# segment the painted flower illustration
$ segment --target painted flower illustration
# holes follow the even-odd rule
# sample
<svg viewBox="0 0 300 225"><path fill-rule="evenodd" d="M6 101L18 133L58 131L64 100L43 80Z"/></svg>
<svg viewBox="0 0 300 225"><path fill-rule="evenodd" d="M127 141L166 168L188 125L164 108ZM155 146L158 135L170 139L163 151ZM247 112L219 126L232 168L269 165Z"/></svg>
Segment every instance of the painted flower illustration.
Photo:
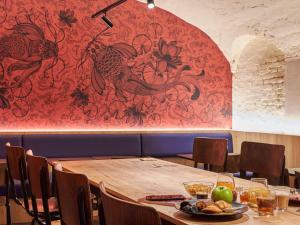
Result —
<svg viewBox="0 0 300 225"><path fill-rule="evenodd" d="M227 105L224 105L220 112L221 112L221 114L225 117L230 117L232 114L232 110L230 104L225 104Z"/></svg>
<svg viewBox="0 0 300 225"><path fill-rule="evenodd" d="M72 24L77 22L77 20L74 14L74 11L73 11L69 9L65 10L61 10L59 14L59 20L63 23L69 26L70 27L72 27Z"/></svg>
<svg viewBox="0 0 300 225"><path fill-rule="evenodd" d="M89 104L89 95L78 88L77 88L72 92L71 97L72 97L74 101L73 100L73 104L77 106L77 107L86 106Z"/></svg>
<svg viewBox="0 0 300 225"><path fill-rule="evenodd" d="M138 124L139 125L143 125L143 121L146 114L141 111L134 105L135 106L128 107L124 112L124 114L126 118L126 123L130 124L130 126L134 126Z"/></svg>
<svg viewBox="0 0 300 225"><path fill-rule="evenodd" d="M0 87L0 109L8 109L10 108L10 104L8 100L4 95L6 94L7 90L6 88L2 87Z"/></svg>
<svg viewBox="0 0 300 225"><path fill-rule="evenodd" d="M161 74L165 72L170 70L171 68L176 69L178 65L182 65L181 56L180 58L181 48L177 46L177 42L176 41L172 41L168 43L164 40L161 37L158 44L159 49L152 54L158 59L157 64L157 68L160 74L158 75L163 75Z"/></svg>

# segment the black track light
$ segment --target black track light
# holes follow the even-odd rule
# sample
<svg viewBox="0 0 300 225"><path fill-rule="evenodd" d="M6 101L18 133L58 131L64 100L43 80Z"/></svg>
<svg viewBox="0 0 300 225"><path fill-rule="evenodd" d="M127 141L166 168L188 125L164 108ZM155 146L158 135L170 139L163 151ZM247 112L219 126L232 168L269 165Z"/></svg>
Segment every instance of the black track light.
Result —
<svg viewBox="0 0 300 225"><path fill-rule="evenodd" d="M106 16L105 14L103 17L102 15L102 20L106 23L108 27L112 28L113 26L113 24Z"/></svg>
<svg viewBox="0 0 300 225"><path fill-rule="evenodd" d="M93 15L90 17L95 18L101 15L101 14L105 14L112 9L126 2L128 0L117 0L117 1L106 7L93 14Z"/></svg>
<svg viewBox="0 0 300 225"><path fill-rule="evenodd" d="M149 9L153 9L155 6L154 0L147 0L147 4Z"/></svg>

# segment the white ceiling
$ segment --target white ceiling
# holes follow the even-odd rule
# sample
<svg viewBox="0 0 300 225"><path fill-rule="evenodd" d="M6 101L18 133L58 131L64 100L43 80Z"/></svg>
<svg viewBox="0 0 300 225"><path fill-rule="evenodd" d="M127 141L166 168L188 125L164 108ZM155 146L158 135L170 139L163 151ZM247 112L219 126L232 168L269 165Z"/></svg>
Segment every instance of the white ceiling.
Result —
<svg viewBox="0 0 300 225"><path fill-rule="evenodd" d="M300 0L155 0L156 5L176 15L186 21L198 27L209 35L219 46L229 60L232 61L234 55L232 51L234 47L234 41L241 36L248 35L262 36L270 40L285 53L287 57L300 57Z"/></svg>

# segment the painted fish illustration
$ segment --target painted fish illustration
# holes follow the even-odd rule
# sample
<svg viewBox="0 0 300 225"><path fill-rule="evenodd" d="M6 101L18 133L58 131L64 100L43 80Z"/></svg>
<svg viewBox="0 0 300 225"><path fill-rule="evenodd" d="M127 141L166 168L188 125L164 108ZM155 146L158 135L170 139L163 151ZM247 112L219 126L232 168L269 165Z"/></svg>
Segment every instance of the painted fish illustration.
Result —
<svg viewBox="0 0 300 225"><path fill-rule="evenodd" d="M190 66L186 65L181 66L177 71L175 77L171 79L163 84L151 84L142 79L132 71L131 67L127 65L126 60L134 58L138 55L135 48L128 44L124 43L118 43L107 46L98 41L89 46L88 53L92 60L93 64L92 68L91 81L94 88L101 96L106 88L106 82L112 82L114 86L116 96L123 101L127 101L127 99L123 92L126 92L137 95L148 96L159 94L167 91L178 86L183 86L189 92L191 92L191 100L197 100L200 95L200 89L197 80L204 75L204 71L203 71L196 75L183 75L184 71L192 70Z"/></svg>
<svg viewBox="0 0 300 225"><path fill-rule="evenodd" d="M44 72L53 68L57 64L59 60L64 61L58 57L58 50L59 52L56 30L53 34L53 26L50 30L50 24L47 22L50 31L54 37L55 41L46 40L43 30L36 24L31 20L30 16L27 16L27 22L17 22L17 24L10 29L10 33L0 37L0 67L2 68L0 72L0 80L3 80L5 73L9 76L15 71L24 71L23 75L22 75L14 85L15 86L20 86L25 80L38 71L41 67L44 60L53 59L53 60L47 67ZM4 70L3 61L6 58L10 58L17 61L17 62L11 64Z"/></svg>

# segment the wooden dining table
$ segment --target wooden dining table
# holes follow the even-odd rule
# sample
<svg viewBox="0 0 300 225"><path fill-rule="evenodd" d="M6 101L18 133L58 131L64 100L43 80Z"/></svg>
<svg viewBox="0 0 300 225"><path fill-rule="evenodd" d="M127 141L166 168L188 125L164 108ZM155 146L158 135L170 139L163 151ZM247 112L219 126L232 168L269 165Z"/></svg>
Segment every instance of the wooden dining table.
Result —
<svg viewBox="0 0 300 225"><path fill-rule="evenodd" d="M263 225L277 224L284 225L291 225L300 224L300 213L296 207L289 207L287 211L281 213L277 213L273 216L267 217L259 217L255 210L250 209L241 217L237 219L228 221L208 219L192 216L179 211L173 204L151 203L143 201L146 195L181 194L189 197L188 193L184 190L183 182L194 181L206 181L216 183L218 175L217 173L210 172L154 158L131 158L127 159L119 159L68 161L61 162L64 169L71 172L85 174L88 178L91 185L97 187L100 181L103 181L108 192L120 198L131 201L138 202L154 207L158 212L162 219L176 225L217 224L240 224ZM249 181L241 179L235 178L236 186L249 186Z"/></svg>

